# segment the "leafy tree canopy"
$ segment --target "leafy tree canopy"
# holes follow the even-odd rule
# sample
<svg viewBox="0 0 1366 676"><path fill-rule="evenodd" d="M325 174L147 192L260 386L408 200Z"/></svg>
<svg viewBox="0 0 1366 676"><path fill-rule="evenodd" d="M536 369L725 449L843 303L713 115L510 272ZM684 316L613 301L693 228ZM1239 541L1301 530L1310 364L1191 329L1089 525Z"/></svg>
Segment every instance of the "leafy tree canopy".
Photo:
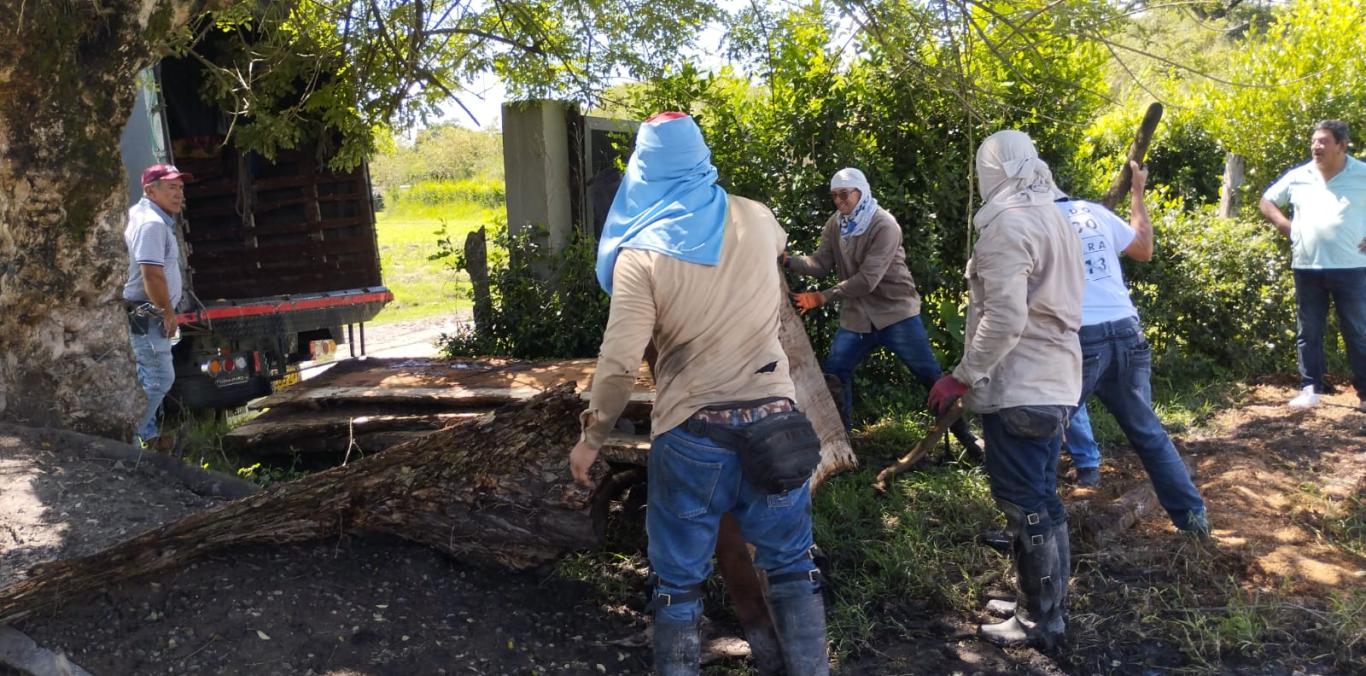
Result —
<svg viewBox="0 0 1366 676"><path fill-rule="evenodd" d="M330 160L338 166L353 165L376 151L376 133L387 127L408 128L437 114L442 106L471 95L459 85L484 72L499 76L512 96L562 96L591 100L609 83L621 77L647 79L675 60L705 25L722 14L706 0L401 0L261 0L237 3L205 17L181 39L180 49L209 63L215 76L206 88L208 96L235 114L235 143L269 156L306 138L340 139Z"/></svg>

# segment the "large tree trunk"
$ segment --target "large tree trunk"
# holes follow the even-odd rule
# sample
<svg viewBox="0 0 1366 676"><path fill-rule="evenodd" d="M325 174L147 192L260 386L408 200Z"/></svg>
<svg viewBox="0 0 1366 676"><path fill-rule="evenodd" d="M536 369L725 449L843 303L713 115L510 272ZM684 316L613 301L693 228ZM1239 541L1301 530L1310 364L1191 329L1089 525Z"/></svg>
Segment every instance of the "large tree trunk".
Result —
<svg viewBox="0 0 1366 676"><path fill-rule="evenodd" d="M479 419L466 421L348 465L306 477L272 490L220 506L161 527L87 557L44 564L28 578L0 591L0 622L69 596L144 574L171 569L210 552L246 544L296 542L361 530L393 534L459 557L522 569L552 561L564 552L601 546L609 490L599 491L597 500L573 482L568 467L568 451L579 436L578 414L584 405L570 382L526 402L509 405ZM594 466L595 479L601 483L609 468L602 462Z"/></svg>
<svg viewBox="0 0 1366 676"><path fill-rule="evenodd" d="M104 2L10 2L0 5L0 157L0 354L0 418L42 426L50 425L126 438L144 402L135 380L125 321L117 300L126 273L127 257L121 236L127 208L118 140L135 98L134 75L152 61L166 39L207 7L205 0L108 0Z"/></svg>

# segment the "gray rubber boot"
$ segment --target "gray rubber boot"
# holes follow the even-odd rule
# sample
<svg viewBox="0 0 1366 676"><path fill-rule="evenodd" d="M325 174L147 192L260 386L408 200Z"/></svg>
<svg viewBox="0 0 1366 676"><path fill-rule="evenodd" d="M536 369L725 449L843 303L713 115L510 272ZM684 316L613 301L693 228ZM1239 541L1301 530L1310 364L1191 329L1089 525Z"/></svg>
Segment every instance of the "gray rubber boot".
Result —
<svg viewBox="0 0 1366 676"><path fill-rule="evenodd" d="M1065 636L1064 606L1067 582L1066 566L1070 565L1066 524L1055 525L1043 534L1030 536L1027 530L1027 522L1038 519L1037 515L1027 514L1015 504L997 500L1006 517L1008 531L1013 537L1014 560L1019 590L1014 616L1004 622L980 626L979 631L983 638L996 644L1007 645L1027 643L1041 649L1052 650Z"/></svg>
<svg viewBox="0 0 1366 676"><path fill-rule="evenodd" d="M787 669L789 676L825 676L829 674L824 602L818 588L813 588L813 583L806 578L772 585L769 590L769 601Z"/></svg>
<svg viewBox="0 0 1366 676"><path fill-rule="evenodd" d="M655 673L661 676L694 676L699 673L701 647L697 621L681 622L665 619L656 614L653 625L653 656Z"/></svg>
<svg viewBox="0 0 1366 676"><path fill-rule="evenodd" d="M774 627L766 626L753 631L745 630L746 638L750 648L751 659L755 672L761 676L786 676L787 672L780 644Z"/></svg>

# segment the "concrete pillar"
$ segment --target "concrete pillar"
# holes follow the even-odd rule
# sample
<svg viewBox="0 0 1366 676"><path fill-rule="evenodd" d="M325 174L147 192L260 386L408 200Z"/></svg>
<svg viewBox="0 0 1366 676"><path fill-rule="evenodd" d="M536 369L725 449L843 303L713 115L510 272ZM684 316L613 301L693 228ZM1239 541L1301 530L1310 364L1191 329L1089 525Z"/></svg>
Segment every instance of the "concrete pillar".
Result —
<svg viewBox="0 0 1366 676"><path fill-rule="evenodd" d="M567 117L573 104L559 101L537 100L505 103L502 107L504 161L506 182L507 222L510 234L518 234L529 227L542 226L546 229L546 244L553 253L562 250L571 239L574 219L571 192L571 168L578 163L570 159L570 143Z"/></svg>

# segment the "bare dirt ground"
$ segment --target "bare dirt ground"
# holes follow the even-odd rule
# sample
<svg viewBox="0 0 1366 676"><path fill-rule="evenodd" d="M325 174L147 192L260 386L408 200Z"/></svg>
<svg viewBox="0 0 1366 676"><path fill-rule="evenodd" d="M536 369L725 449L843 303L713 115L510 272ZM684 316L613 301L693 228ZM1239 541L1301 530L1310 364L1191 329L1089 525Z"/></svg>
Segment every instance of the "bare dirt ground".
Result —
<svg viewBox="0 0 1366 676"><path fill-rule="evenodd" d="M407 542L357 535L328 542L227 551L176 572L123 584L21 617L13 626L95 674L553 674L646 673L649 651L618 644L643 629L637 610L605 605L589 588L542 572L523 574L466 565ZM1161 615L1162 588L1209 578L1190 603L1224 605L1229 586L1247 593L1281 591L1309 609L1322 609L1329 595L1366 586L1366 560L1323 539L1329 502L1360 494L1366 486L1366 415L1353 410L1355 397L1341 393L1311 412L1293 412L1280 405L1294 393L1286 385L1260 385L1201 430L1177 441L1195 468L1220 543L1206 550L1173 530L1164 514L1155 514L1103 548L1075 542L1072 654L1056 661L1028 649L1002 651L982 644L971 633L982 617L944 617L942 612L910 610L915 621L839 667L843 674L1159 673L1193 665L1169 640L1144 641L1143 619ZM85 554L219 501L200 495L147 464L107 460L36 430L0 429L0 586L23 577L33 564ZM1272 652L1253 660L1235 657L1212 668L1230 673L1355 673L1311 653ZM1107 500L1146 479L1131 453L1109 448L1102 490L1066 489L1069 503ZM1304 625L1282 628L1309 638L1324 630L1306 613Z"/></svg>

